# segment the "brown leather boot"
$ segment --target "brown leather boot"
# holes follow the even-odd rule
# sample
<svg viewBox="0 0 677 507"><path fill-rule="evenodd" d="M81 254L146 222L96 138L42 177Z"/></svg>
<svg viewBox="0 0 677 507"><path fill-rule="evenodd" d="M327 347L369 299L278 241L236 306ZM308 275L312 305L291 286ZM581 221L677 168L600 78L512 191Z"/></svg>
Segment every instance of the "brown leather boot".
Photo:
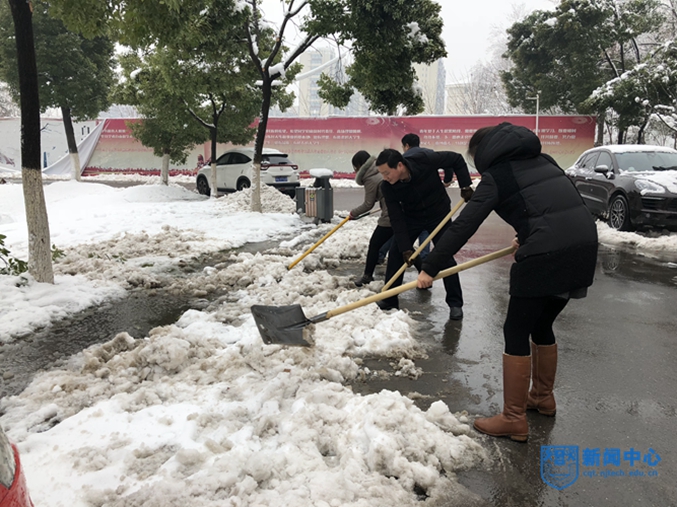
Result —
<svg viewBox="0 0 677 507"><path fill-rule="evenodd" d="M515 441L526 442L528 437L528 425L526 417L526 406L530 380L531 356L514 356L503 353L503 370L504 404L503 413L493 417L476 419L473 424L476 430L489 435L499 437L508 437Z"/></svg>
<svg viewBox="0 0 677 507"><path fill-rule="evenodd" d="M527 409L532 410L536 410L540 413L547 416L554 416L556 412L556 405L553 390L557 366L557 344L549 345L537 345L531 341L532 365L532 387L527 400Z"/></svg>

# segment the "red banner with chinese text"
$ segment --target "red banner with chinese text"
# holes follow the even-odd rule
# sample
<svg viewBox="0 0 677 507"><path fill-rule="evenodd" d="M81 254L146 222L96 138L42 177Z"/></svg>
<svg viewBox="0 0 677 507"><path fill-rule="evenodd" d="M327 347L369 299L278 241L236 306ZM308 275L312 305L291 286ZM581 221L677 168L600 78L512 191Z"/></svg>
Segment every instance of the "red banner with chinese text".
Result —
<svg viewBox="0 0 677 507"><path fill-rule="evenodd" d="M478 128L498 124L505 121L536 130L536 117L532 115L509 116L450 116L370 117L288 118L269 118L265 146L285 152L304 171L318 167L328 168L336 172L353 173L350 161L355 151L364 150L375 156L384 148L401 149L401 138L408 133L417 133L421 139L421 146L437 150L450 150L465 154L470 137ZM84 174L95 174L101 172L139 172L153 174L159 173L161 162L150 149L144 147L132 137L126 122L139 120L107 119L97 147ZM595 118L590 116L539 116L538 134L545 152L549 154L564 168L570 166L582 152L593 146L596 125ZM193 149L185 165L171 165L172 173L190 173L196 168L198 155L208 159L210 151L209 142ZM231 145L220 145L218 151L219 155Z"/></svg>

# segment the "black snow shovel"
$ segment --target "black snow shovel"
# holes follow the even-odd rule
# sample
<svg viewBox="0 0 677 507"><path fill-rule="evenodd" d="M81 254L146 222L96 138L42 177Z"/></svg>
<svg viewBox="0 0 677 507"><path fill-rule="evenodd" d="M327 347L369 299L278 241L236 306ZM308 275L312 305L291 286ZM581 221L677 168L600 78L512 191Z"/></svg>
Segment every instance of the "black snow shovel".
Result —
<svg viewBox="0 0 677 507"><path fill-rule="evenodd" d="M310 325L325 321L333 317L374 302L394 296L411 289L416 288L417 280L408 283L363 299L331 310L311 318L306 317L300 305L276 306L252 305L251 310L264 343L293 346L312 346ZM440 279L481 264L504 256L512 253L516 250L511 246L501 250L485 255L439 272L434 280Z"/></svg>

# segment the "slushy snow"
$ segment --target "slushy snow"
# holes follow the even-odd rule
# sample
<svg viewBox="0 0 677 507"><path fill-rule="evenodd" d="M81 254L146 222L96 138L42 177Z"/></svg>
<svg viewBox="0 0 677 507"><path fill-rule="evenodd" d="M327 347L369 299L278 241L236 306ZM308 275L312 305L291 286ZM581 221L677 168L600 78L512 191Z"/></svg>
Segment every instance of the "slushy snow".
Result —
<svg viewBox="0 0 677 507"><path fill-rule="evenodd" d="M287 266L338 223L346 211L338 212L330 224L312 225L295 214L293 200L267 187L262 188L263 214L249 212L249 190L210 200L180 186L142 185L115 189L100 183L57 181L45 186L52 242L66 254L54 264L56 284L36 283L30 275L0 276L0 344L27 338L33 330L94 305L124 297L131 288L158 288L213 300L205 310L188 309L174 324L155 328L144 337L125 331L68 359L65 367L38 374L23 393L2 400L0 423L20 449L29 489L36 506L84 507L89 506L238 506L350 507L419 505L424 492L426 505L468 505L473 496L456 481L454 472L483 465L488 458L463 413L454 414L439 400L425 412L396 390L361 396L352 392L348 382L377 374L363 366L363 357L375 355L391 358L398 375L419 376L416 360L425 354L413 336L415 324L406 312L382 313L373 303L312 326L313 348L289 348L263 344L249 309L254 304L281 306L299 303L308 317L363 298L380 289L381 281L356 290L348 277L331 275L328 270L347 260L362 261L378 215L348 223L290 271ZM21 184L0 185L0 231L13 257L27 258L27 236ZM598 222L601 243L648 256L675 256L677 235L619 233ZM200 255L229 250L225 260L189 276L179 269ZM247 242L274 241L277 247L254 253L236 250Z"/></svg>
<svg viewBox="0 0 677 507"><path fill-rule="evenodd" d="M291 348L263 344L250 312L251 304L278 305L300 304L308 317L363 298L380 289L379 282L357 290L348 277L332 275L326 270L345 260L364 261L364 250L353 245L367 243L378 216L348 222L342 235L335 234L290 271L287 266L340 221L338 213L331 224L312 225L295 214L293 200L268 187L262 188L263 214L250 213L248 190L211 200L179 186L142 185L115 189L102 184L59 181L44 186L53 243L67 255L55 262L56 284L36 283L29 275L0 277L0 343L25 339L32 330L106 300L123 297L127 289L160 287L200 297L220 293L207 309L186 311L176 323L151 330L146 337L125 331L70 358L64 367L38 374L23 393L2 400L0 423L19 449L33 502L42 506L346 506L419 505L423 492L429 505L464 505L474 496L456 481L454 472L481 465L488 458L463 413L454 414L439 400L425 412L396 390L361 396L352 392L347 382L374 375L361 362L366 355L391 357L400 375L417 376L416 360L425 354L413 336L415 322L404 312L383 313L372 304L335 317L312 328L313 348ZM0 230L12 255L26 258L27 241L21 184L0 185ZM190 276L178 275L180 266L202 254L232 249L227 259ZM266 240L276 240L277 247L256 254L235 250L244 244Z"/></svg>

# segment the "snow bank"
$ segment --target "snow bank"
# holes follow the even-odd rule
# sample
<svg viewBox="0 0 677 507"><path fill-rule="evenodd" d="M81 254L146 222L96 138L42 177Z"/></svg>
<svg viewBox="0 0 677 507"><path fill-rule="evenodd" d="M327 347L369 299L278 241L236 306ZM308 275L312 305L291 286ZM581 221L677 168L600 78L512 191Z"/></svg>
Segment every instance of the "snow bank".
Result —
<svg viewBox="0 0 677 507"><path fill-rule="evenodd" d="M377 354L394 358L400 374L416 376L415 359L425 354L412 335L413 322L403 311L385 315L373 303L312 327L313 348L287 348L263 345L250 311L251 304L300 304L309 316L362 298L381 288L379 283L357 290L348 277L330 275L326 270L345 259L364 260L364 251L344 238L366 244L378 218L350 222L290 271L288 265L336 224L306 225L293 212L293 200L271 189L263 189L264 214L248 213L250 193L242 191L214 201L177 187L142 186L114 189L91 183L57 182L45 187L53 234L66 256L55 264L56 285L37 284L29 277L3 277L1 325L5 334L23 333L132 287L157 287L201 297L217 290L224 294L204 310L189 310L175 324L156 328L145 337L122 333L71 358L63 368L39 374L22 394L2 401L0 422L20 448L29 488L36 505L57 506L255 506L344 506L417 505L422 494L441 504L473 497L454 480L454 472L480 463L486 455L471 435L466 420L451 414L445 404L435 403L425 413L398 392L385 391L367 396L356 395L343 383L376 374L361 366L363 356ZM199 253L233 249L247 242L282 237L294 231L296 235L269 252L225 254L226 260L189 276L176 276L177 267ZM16 250L26 247L20 231L22 202L16 191L3 194L14 203L0 227Z"/></svg>

